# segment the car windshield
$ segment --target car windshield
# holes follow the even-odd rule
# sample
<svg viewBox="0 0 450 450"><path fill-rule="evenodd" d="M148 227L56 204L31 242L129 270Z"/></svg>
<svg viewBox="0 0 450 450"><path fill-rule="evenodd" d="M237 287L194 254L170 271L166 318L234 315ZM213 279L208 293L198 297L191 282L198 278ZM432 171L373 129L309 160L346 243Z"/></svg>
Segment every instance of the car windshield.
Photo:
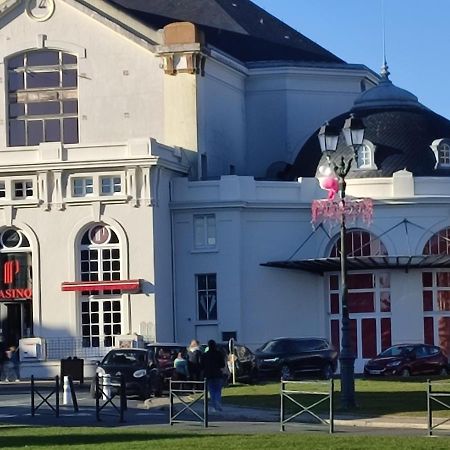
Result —
<svg viewBox="0 0 450 450"><path fill-rule="evenodd" d="M109 353L105 358L102 364L106 366L126 365L137 366L142 366L145 362L145 352L140 352L126 351L128 352L120 351L115 351Z"/></svg>
<svg viewBox="0 0 450 450"><path fill-rule="evenodd" d="M378 356L383 357L394 357L405 356L407 355L414 350L414 346L396 346L387 349Z"/></svg>
<svg viewBox="0 0 450 450"><path fill-rule="evenodd" d="M269 341L260 348L259 351L263 353L275 353L284 351L285 347L284 342L282 341Z"/></svg>

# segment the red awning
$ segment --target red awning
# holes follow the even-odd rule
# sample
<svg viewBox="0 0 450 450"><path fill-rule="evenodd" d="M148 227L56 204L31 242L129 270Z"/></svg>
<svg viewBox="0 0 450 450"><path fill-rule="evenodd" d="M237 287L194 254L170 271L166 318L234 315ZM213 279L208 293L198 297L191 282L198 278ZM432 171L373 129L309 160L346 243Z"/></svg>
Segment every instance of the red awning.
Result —
<svg viewBox="0 0 450 450"><path fill-rule="evenodd" d="M122 280L100 281L90 281L82 282L84 281L74 282L62 282L61 287L62 291L66 292L71 291L79 292L84 291L96 291L119 290L122 292L131 293L141 293L141 284L139 279L135 280Z"/></svg>

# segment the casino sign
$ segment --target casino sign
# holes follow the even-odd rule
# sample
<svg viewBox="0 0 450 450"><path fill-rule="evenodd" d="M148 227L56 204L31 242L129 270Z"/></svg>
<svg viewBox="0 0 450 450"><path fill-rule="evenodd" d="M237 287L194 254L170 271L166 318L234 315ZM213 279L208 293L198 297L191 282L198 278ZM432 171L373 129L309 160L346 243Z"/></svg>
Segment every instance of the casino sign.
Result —
<svg viewBox="0 0 450 450"><path fill-rule="evenodd" d="M8 254L0 254L0 265L2 278L0 284L0 301L5 300L26 300L32 298L31 277L31 268L29 262L31 254L26 253L12 253Z"/></svg>

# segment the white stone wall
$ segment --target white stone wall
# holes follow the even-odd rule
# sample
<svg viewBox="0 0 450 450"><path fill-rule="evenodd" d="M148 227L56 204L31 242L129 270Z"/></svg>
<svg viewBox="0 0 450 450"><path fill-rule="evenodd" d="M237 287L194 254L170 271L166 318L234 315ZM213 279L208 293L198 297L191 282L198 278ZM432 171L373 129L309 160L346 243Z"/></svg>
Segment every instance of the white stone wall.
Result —
<svg viewBox="0 0 450 450"><path fill-rule="evenodd" d="M195 273L217 273L219 311L216 326L219 339L222 331L237 331L238 340L254 347L271 338L282 336L330 336L327 288L323 277L300 271L264 267L260 264L271 261L297 260L329 256L329 252L339 233L339 226L325 227L326 233L320 229L305 243L312 231L310 220L310 201L324 196L315 179L302 179L300 183L260 182L250 178L229 176L211 182L189 182L183 179L175 179L173 192L174 242L176 269L176 301L177 335L179 340L186 341L194 336L199 323L196 319ZM366 229L382 240L390 256L421 255L425 244L432 235L450 225L449 211L450 197L445 194L448 182L443 179L415 179L402 171L391 179L348 180L348 194L366 196L371 193L374 200L374 219L370 226L358 222L352 226ZM423 341L422 270L395 269L391 271L391 306L392 344ZM217 248L209 253L193 252L193 214L215 213L217 223ZM357 360L356 371L362 371L364 360ZM409 221L405 229L404 218Z"/></svg>

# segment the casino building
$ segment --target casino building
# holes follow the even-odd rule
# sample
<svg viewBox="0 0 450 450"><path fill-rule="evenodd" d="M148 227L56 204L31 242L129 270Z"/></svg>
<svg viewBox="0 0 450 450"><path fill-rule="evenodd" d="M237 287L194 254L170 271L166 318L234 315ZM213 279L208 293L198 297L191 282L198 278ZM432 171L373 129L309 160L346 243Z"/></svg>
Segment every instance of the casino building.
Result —
<svg viewBox="0 0 450 450"><path fill-rule="evenodd" d="M233 337L253 348L275 336L325 336L338 345L341 307L338 266L338 230L332 226L311 227L311 202L326 196L316 180L316 169L323 163L316 136L318 128L329 119L339 127L351 111L363 119L367 131L358 162L349 174L348 195L374 199L373 224L354 223L350 233L350 302L357 370L361 370L364 360L394 342L433 342L450 351L449 246L450 122L424 107L414 95L393 85L386 71L380 77L363 65L348 64L247 0L24 0L0 1L0 83L3 87L0 104L0 333L8 345L20 343L23 374L52 375L58 370L60 357L79 356L88 363L125 339L188 342L191 338L224 340Z"/></svg>

